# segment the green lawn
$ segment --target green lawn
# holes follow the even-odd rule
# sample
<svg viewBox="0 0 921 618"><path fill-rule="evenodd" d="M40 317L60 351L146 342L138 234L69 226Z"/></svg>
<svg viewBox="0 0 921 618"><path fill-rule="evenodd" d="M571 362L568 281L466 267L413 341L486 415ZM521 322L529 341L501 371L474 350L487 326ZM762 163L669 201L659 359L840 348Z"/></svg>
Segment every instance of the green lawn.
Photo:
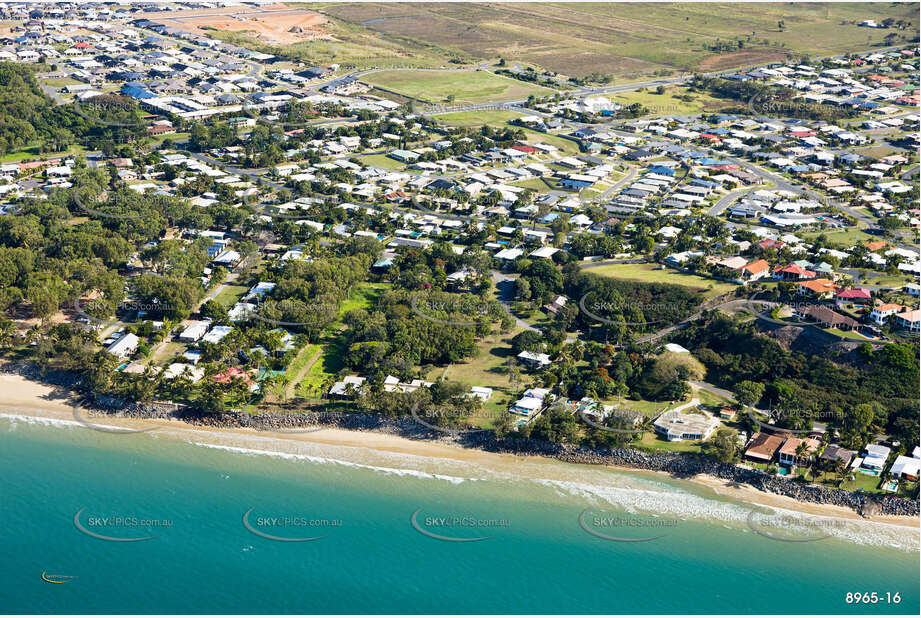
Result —
<svg viewBox="0 0 921 618"><path fill-rule="evenodd" d="M700 452L701 444L699 441L684 441L672 442L659 438L653 431L649 431L641 435L639 439L633 441L631 445L637 447L650 450L662 450L666 451L687 453L692 452Z"/></svg>
<svg viewBox="0 0 921 618"><path fill-rule="evenodd" d="M518 80L496 75L487 71L437 71L415 70L392 70L372 73L363 77L362 81L411 97L434 104L465 104L525 98L530 95L544 96L553 94L553 90L529 84ZM453 101L448 100L453 95Z"/></svg>
<svg viewBox="0 0 921 618"><path fill-rule="evenodd" d="M527 137L527 142L532 145L542 142L559 148L561 152L556 154L563 156L580 153L581 151L578 141L555 135L527 129L523 129ZM567 169L566 171L572 172L572 170Z"/></svg>
<svg viewBox="0 0 921 618"><path fill-rule="evenodd" d="M824 236L830 244L845 249L850 249L859 242L878 240L878 238L865 233L854 227L843 230L837 230L805 232L801 236L806 240L812 240L820 236Z"/></svg>
<svg viewBox="0 0 921 618"><path fill-rule="evenodd" d="M669 87L661 95L649 90L641 90L619 93L612 99L626 107L638 102L649 110L648 115L684 115L715 111L725 107L737 105L737 102L719 99L702 93L690 93L686 87ZM677 97L688 94L695 100L689 101L683 100Z"/></svg>
<svg viewBox="0 0 921 618"><path fill-rule="evenodd" d="M60 88L65 86L72 85L80 84L81 82L75 79L71 78L54 78L52 79L42 79L38 80L40 85L48 86L54 88Z"/></svg>
<svg viewBox="0 0 921 618"><path fill-rule="evenodd" d="M657 264L643 263L645 264L616 264L584 269L589 273L616 278L661 283L670 283L692 288L709 298L733 291L739 286L731 283L707 279L696 275L683 273L669 269L663 269Z"/></svg>
<svg viewBox="0 0 921 618"><path fill-rule="evenodd" d="M367 309L376 303L377 299L381 292L391 288L391 284L387 283L377 283L367 282L356 285L351 291L347 299L342 303L339 313L340 317L347 311L361 308Z"/></svg>
<svg viewBox="0 0 921 618"><path fill-rule="evenodd" d="M8 163L21 162L27 160L44 160L72 156L86 151L85 147L77 145L73 146L62 152L44 152L40 151L41 142L34 141L29 144L0 156L0 163Z"/></svg>
<svg viewBox="0 0 921 618"><path fill-rule="evenodd" d="M219 303L228 308L233 306L239 299L242 296L250 289L249 286L229 284L218 293L214 300Z"/></svg>
<svg viewBox="0 0 921 618"><path fill-rule="evenodd" d="M359 157L360 160L366 164L397 171L402 171L406 169L406 164L400 162L383 154L375 154Z"/></svg>

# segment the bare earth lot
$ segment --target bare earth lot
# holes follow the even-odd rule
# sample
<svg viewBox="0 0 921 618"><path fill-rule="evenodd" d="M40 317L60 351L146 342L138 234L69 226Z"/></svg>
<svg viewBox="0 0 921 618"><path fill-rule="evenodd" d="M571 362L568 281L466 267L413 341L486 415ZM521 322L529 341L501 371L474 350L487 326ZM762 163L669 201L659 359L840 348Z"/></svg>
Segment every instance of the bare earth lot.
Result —
<svg viewBox="0 0 921 618"><path fill-rule="evenodd" d="M199 9L143 14L146 18L199 34L205 34L212 29L220 31L246 32L264 43L272 45L287 45L312 40L329 38L328 33L321 27L328 22L321 14L301 8L292 8L280 3L258 7L227 7L211 9Z"/></svg>

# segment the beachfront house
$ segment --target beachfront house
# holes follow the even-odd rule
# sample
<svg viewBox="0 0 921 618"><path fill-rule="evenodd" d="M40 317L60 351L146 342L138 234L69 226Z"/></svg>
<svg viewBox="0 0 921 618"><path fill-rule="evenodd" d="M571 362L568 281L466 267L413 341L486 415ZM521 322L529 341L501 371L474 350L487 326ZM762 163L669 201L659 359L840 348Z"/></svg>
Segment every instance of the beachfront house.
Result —
<svg viewBox="0 0 921 618"><path fill-rule="evenodd" d="M868 444L864 450L865 454L862 462L860 466L861 469L877 476L884 469L891 450L890 448L877 444Z"/></svg>

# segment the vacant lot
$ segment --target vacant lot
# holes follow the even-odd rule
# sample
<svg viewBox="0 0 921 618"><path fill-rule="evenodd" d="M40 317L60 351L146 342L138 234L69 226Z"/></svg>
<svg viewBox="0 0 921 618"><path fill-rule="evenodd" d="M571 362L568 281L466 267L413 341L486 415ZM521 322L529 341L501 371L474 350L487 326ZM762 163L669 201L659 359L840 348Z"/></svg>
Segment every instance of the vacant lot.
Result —
<svg viewBox="0 0 921 618"><path fill-rule="evenodd" d="M554 93L549 89L533 85L517 80L496 75L487 71L464 70L460 71L418 70L395 70L375 72L362 77L362 81L420 100L435 104L450 102L457 104L463 104L522 99L530 95L543 96Z"/></svg>
<svg viewBox="0 0 921 618"><path fill-rule="evenodd" d="M739 102L718 99L704 94L696 93L689 93L687 88L681 87L666 88L664 93L660 95L653 91L643 90L618 93L612 99L626 107L638 102L648 109L648 115L682 115L716 111L724 107L737 106ZM693 100L685 101L682 96L690 96Z"/></svg>
<svg viewBox="0 0 921 618"><path fill-rule="evenodd" d="M582 76L598 72L628 77L664 71L716 70L776 61L789 53L826 55L862 50L882 42L886 34L906 35L908 41L918 34L917 6L909 3L612 3L331 3L312 6L327 16L377 34L385 40L407 42L454 60L470 62L497 58L528 63L566 75ZM909 21L907 30L859 28L856 24L868 18L879 22L887 18ZM733 44L715 52L717 42Z"/></svg>
<svg viewBox="0 0 921 618"><path fill-rule="evenodd" d="M142 15L157 22L199 34L203 31L240 32L248 32L263 43L275 45L287 45L309 40L327 38L331 36L321 27L328 21L320 14L300 8L291 8L281 4L259 7L233 7L171 11L167 13L159 12Z"/></svg>
<svg viewBox="0 0 921 618"><path fill-rule="evenodd" d="M519 118L523 115L519 112L498 110L477 111L463 112L457 112L445 114L440 114L433 117L440 123L453 126L463 127L488 125L499 128L503 127L511 120Z"/></svg>
<svg viewBox="0 0 921 618"><path fill-rule="evenodd" d="M708 279L700 276L683 273L669 269L662 269L658 264L647 264L615 264L583 269L589 273L616 278L649 282L675 284L691 288L708 298L716 296L732 291L737 287L735 284Z"/></svg>

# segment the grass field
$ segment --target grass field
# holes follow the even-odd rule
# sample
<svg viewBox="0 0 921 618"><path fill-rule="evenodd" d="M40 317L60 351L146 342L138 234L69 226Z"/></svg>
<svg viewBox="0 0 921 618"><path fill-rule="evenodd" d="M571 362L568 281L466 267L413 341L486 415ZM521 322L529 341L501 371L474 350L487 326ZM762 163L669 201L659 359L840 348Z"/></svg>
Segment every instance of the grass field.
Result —
<svg viewBox="0 0 921 618"><path fill-rule="evenodd" d="M804 239L813 240L819 236L824 235L829 243L844 249L849 249L859 242L879 240L878 238L860 231L855 227L842 230L824 231L807 232L800 234Z"/></svg>
<svg viewBox="0 0 921 618"><path fill-rule="evenodd" d="M435 104L450 102L457 104L478 103L526 98L530 95L543 96L554 94L552 90L513 79L496 75L487 71L448 71L402 70L376 72L363 76L362 81L420 100Z"/></svg>
<svg viewBox="0 0 921 618"><path fill-rule="evenodd" d="M26 160L42 160L54 158L58 158L70 156L85 152L85 148L79 145L73 146L65 151L59 152L40 152L40 142L36 141L1 156L0 157L0 163L7 163L22 162Z"/></svg>
<svg viewBox="0 0 921 618"><path fill-rule="evenodd" d="M514 111L494 110L480 110L476 111L448 113L434 116L437 121L446 125L462 127L489 125L495 127L504 127L508 121L521 117L523 114Z"/></svg>
<svg viewBox="0 0 921 618"><path fill-rule="evenodd" d="M402 163L391 158L384 154L377 154L358 157L364 162L369 165L373 165L379 167L392 170L401 171L407 168L406 164Z"/></svg>
<svg viewBox="0 0 921 618"><path fill-rule="evenodd" d="M657 264L614 264L585 269L584 272L605 276L638 281L675 284L691 288L701 293L708 298L716 296L733 291L737 286L731 283L707 279L696 275L682 273L669 269L661 269Z"/></svg>
<svg viewBox="0 0 921 618"><path fill-rule="evenodd" d="M246 293L249 287L244 285L231 285L228 285L219 292L215 298L215 301L228 308L233 306L239 299L242 295Z"/></svg>
<svg viewBox="0 0 921 618"><path fill-rule="evenodd" d="M882 42L886 34L916 36L918 21L917 7L907 3L467 3L420 4L372 2L308 5L355 28L351 36L361 35L379 42L403 42L413 54L471 61L501 58L533 65L567 75L582 76L597 72L626 77L666 72L700 70L711 71L781 60L789 54L831 55L867 49ZM856 24L865 19L881 21L887 17L911 21L912 27L904 31L859 28ZM727 54L710 50L717 40L744 43Z"/></svg>
<svg viewBox="0 0 921 618"><path fill-rule="evenodd" d="M729 100L723 100L699 93L690 93L690 96L694 97L694 101L685 101L677 97L689 94L687 88L681 87L666 88L662 95L646 90L642 90L620 93L615 96L614 100L624 106L640 103L649 110L649 115L684 115L716 111L720 109L739 104Z"/></svg>

